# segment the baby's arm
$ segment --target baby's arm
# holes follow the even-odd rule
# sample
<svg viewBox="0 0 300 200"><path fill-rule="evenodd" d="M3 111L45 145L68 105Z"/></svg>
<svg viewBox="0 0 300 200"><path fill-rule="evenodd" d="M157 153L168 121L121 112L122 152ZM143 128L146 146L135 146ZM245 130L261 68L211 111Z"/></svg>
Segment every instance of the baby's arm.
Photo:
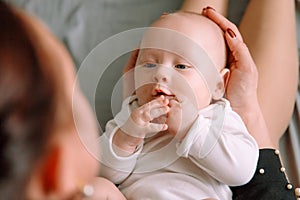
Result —
<svg viewBox="0 0 300 200"><path fill-rule="evenodd" d="M139 154L140 150L136 152L137 153L130 156L124 157L123 157L116 154L112 146L112 139L114 135L118 128L118 125L115 120L110 120L106 125L106 130L100 138L100 142L99 144L101 148L100 155L101 166L99 175L108 179L114 183L119 184L125 180L130 174L134 168L136 163L138 152Z"/></svg>
<svg viewBox="0 0 300 200"><path fill-rule="evenodd" d="M129 102L127 98L123 104L122 109L113 120L110 120L107 124L105 133L100 137L101 155L101 161L102 165L100 175L107 178L117 184L122 182L131 173L135 166L137 158L142 149L142 143L147 134L154 133L167 129L167 124L162 124L152 123L151 121L159 116L166 114L169 110L168 106L168 100L163 97L160 97L142 106L135 109L130 113Z"/></svg>
<svg viewBox="0 0 300 200"><path fill-rule="evenodd" d="M225 109L225 114L223 120L221 114L215 111L212 112L213 116L220 119L213 119L217 120L221 119L218 123L207 119L205 115L202 120L197 120L186 137L180 145L177 153L190 158L195 164L219 181L229 185L241 185L247 183L252 177L255 171L258 158L258 147L253 137L249 134L240 117L227 105ZM210 127L205 126L203 129L204 133L200 133L198 129L204 123L208 124ZM219 124L219 127L214 127Z"/></svg>

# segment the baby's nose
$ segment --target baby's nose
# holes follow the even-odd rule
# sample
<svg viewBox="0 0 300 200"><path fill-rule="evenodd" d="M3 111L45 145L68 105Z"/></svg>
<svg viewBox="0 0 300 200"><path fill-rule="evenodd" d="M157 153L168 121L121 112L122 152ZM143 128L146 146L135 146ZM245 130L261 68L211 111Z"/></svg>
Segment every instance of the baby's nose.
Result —
<svg viewBox="0 0 300 200"><path fill-rule="evenodd" d="M158 82L169 82L170 80L170 78L171 72L169 68L164 66L160 66L158 67L157 67L153 75L153 81Z"/></svg>

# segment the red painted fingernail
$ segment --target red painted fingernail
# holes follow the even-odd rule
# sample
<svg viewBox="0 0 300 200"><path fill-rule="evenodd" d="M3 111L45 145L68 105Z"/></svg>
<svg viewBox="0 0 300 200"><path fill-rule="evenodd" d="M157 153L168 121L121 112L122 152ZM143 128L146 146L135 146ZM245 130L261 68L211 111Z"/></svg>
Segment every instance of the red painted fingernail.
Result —
<svg viewBox="0 0 300 200"><path fill-rule="evenodd" d="M229 28L227 28L227 31L231 38L235 38L236 36L236 34Z"/></svg>
<svg viewBox="0 0 300 200"><path fill-rule="evenodd" d="M209 6L208 6L204 9L210 9L214 11L216 11L213 7Z"/></svg>

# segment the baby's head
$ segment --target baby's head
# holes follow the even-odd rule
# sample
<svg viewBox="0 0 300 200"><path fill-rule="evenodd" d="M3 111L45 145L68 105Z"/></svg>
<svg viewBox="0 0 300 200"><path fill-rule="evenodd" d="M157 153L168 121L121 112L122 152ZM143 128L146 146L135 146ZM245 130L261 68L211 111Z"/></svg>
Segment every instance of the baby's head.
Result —
<svg viewBox="0 0 300 200"><path fill-rule="evenodd" d="M208 55L215 66L219 71L225 67L226 63L226 44L223 31L218 27L218 25L206 17L200 14L189 12L178 11L174 13L168 14L164 14L156 21L150 26L152 27L163 28L172 30L177 31L182 34L188 37L199 45Z"/></svg>
<svg viewBox="0 0 300 200"><path fill-rule="evenodd" d="M140 52L137 61L137 67L135 71L136 93L141 105L155 98L159 95L164 95L170 98L174 98L180 102L193 99L196 103L198 109L203 108L210 104L212 99L216 99L221 97L225 90L226 79L228 76L228 69L225 69L227 55L226 50L227 50L223 32L216 24L207 18L199 14L186 12L177 12L175 13L162 15L158 20L154 22L145 34L141 43Z"/></svg>

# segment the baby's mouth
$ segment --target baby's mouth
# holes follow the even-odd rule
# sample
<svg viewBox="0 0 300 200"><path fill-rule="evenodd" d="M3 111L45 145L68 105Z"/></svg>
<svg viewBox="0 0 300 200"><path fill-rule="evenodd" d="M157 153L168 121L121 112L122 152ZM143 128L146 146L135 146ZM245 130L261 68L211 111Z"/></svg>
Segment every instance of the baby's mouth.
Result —
<svg viewBox="0 0 300 200"><path fill-rule="evenodd" d="M161 97L159 96L164 96L166 99L171 100L173 99L174 100L178 101L176 97L170 90L165 87L163 87L159 85L155 87L152 93L153 97L156 98Z"/></svg>

